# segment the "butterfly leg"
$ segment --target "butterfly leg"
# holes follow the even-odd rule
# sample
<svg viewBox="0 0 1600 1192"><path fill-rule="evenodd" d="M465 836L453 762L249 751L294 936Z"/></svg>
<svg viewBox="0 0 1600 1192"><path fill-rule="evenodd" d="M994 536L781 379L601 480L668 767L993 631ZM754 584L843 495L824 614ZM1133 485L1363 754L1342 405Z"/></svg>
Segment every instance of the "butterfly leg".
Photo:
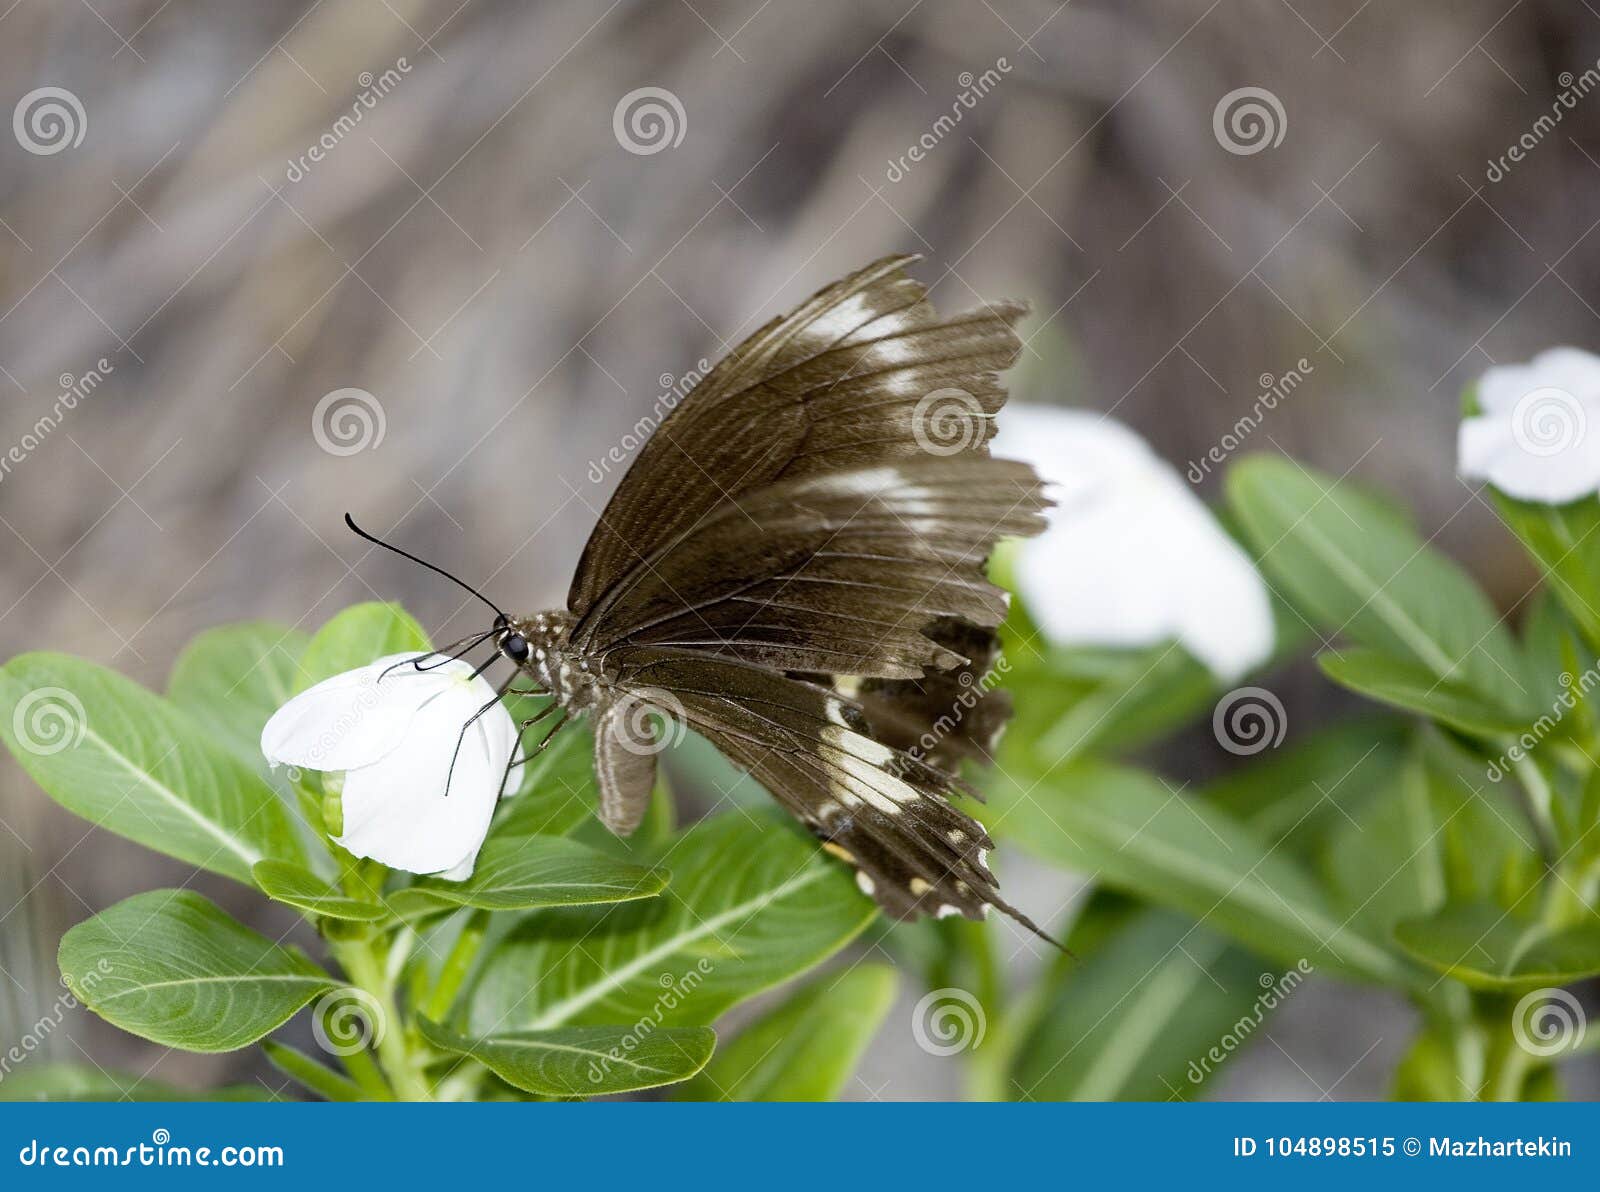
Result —
<svg viewBox="0 0 1600 1192"><path fill-rule="evenodd" d="M569 715L563 710L561 716L534 748L520 757L513 756L507 766L502 782L502 790L513 769L537 757L548 748L557 734L569 721ZM543 720L559 707L553 702L536 715L522 722L519 728L519 734Z"/></svg>
<svg viewBox="0 0 1600 1192"><path fill-rule="evenodd" d="M455 747L447 777L445 797L448 797L454 770L465 737L473 724L503 700L507 694L513 694L511 685L515 678L514 674L497 690L495 696L481 707L464 723ZM474 679L496 660L492 659L474 673Z"/></svg>

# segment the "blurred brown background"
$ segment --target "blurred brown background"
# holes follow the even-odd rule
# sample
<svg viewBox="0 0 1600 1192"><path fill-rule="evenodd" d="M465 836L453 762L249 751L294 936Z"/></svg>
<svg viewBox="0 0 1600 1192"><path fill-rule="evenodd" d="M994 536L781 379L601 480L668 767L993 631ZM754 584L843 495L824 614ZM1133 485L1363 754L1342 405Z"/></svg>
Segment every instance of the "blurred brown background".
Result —
<svg viewBox="0 0 1600 1192"><path fill-rule="evenodd" d="M345 508L471 576L519 610L555 605L614 473L595 483L590 470L678 376L829 280L889 250L926 253L920 273L946 307L1013 295L1034 302L1017 396L1116 411L1180 466L1204 452L1255 401L1259 380L1308 359L1314 371L1248 442L1390 486L1509 605L1530 581L1507 537L1451 471L1457 393L1483 367L1557 342L1600 343L1600 98L1581 77L1600 58L1600 15L1586 3L1032 0L681 0L535 4L345 0L300 4L7 0L0 18L0 110L22 122L0 134L0 451L22 441L72 381L98 369L105 380L0 479L0 656L39 646L90 654L154 685L197 629L259 615L312 628L347 602L400 597L438 632L465 631L457 595L422 573L364 550L338 524ZM91 833L46 802L7 758L0 766L0 1026L31 1021L55 999L53 944L64 926L132 891L187 875L132 846ZM1222 1092L1293 1097L1378 1095L1407 1027L1397 1006L1325 987L1300 995ZM55 1051L198 1081L238 1075L239 1060L165 1057L79 1015ZM861 1095L923 1096L943 1087L892 1020ZM1265 138L1213 127L1219 101L1246 86L1271 92ZM619 102L641 87L668 90L664 129ZM1489 166L1527 133L1536 144L1506 170ZM1317 716L1318 697L1303 694L1291 713Z"/></svg>

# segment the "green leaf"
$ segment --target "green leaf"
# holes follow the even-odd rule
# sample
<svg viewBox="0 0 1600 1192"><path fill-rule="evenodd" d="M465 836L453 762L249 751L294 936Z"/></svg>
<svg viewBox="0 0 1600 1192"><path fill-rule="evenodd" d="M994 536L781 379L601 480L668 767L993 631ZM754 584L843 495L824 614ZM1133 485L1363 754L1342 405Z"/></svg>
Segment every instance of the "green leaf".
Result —
<svg viewBox="0 0 1600 1192"><path fill-rule="evenodd" d="M1531 597L1529 611L1523 625L1523 646L1531 667L1536 686L1535 699L1539 707L1552 710L1573 684L1582 668L1574 664L1586 653L1586 647L1580 644L1572 623L1553 591L1547 585Z"/></svg>
<svg viewBox="0 0 1600 1192"><path fill-rule="evenodd" d="M376 923L390 917L383 906L350 897L321 877L298 865L286 862L269 860L258 863L252 870L256 884L269 898L295 907L315 916L357 922Z"/></svg>
<svg viewBox="0 0 1600 1192"><path fill-rule="evenodd" d="M1495 900L1510 908L1530 898L1544 879L1544 865L1534 834L1512 789L1506 784L1484 784L1480 760L1463 754L1443 738L1427 737L1424 758L1429 794L1440 831L1436 838L1447 894L1452 903Z"/></svg>
<svg viewBox="0 0 1600 1192"><path fill-rule="evenodd" d="M274 1040L268 1039L262 1042L263 1052L272 1066L304 1087L331 1102L357 1102L367 1100L366 1095L359 1085L299 1050Z"/></svg>
<svg viewBox="0 0 1600 1192"><path fill-rule="evenodd" d="M25 769L53 799L77 815L157 851L249 884L253 864L267 858L299 859L300 849L285 805L254 769L209 739L209 735L167 701L114 672L85 661L58 654L30 652L0 667L0 735Z"/></svg>
<svg viewBox="0 0 1600 1192"><path fill-rule="evenodd" d="M1321 869L1338 910L1374 938L1389 939L1396 921L1430 911L1442 904L1448 892L1441 854L1440 818L1430 788L1430 778L1420 751L1414 748L1405 762L1390 774L1386 790L1331 828L1321 853Z"/></svg>
<svg viewBox="0 0 1600 1192"><path fill-rule="evenodd" d="M270 716L296 692L298 661L310 639L299 631L268 622L250 622L214 628L195 637L179 656L168 679L168 698L216 741L263 773L268 768L260 748L261 732Z"/></svg>
<svg viewBox="0 0 1600 1192"><path fill-rule="evenodd" d="M1095 752L1126 750L1162 736L1207 710L1216 695L1216 680L1174 641L1134 650L1053 647L1039 638L1023 641L1009 639L1005 657L1012 662L1004 684L1012 692L1017 711L1013 730L1036 742L1045 753L1067 760Z"/></svg>
<svg viewBox="0 0 1600 1192"><path fill-rule="evenodd" d="M502 1033L471 1039L424 1019L418 1022L423 1037L435 1047L478 1060L508 1083L527 1092L546 1097L585 1097L629 1092L682 1081L697 1073L710 1059L717 1038L710 1028L658 1028L599 1026Z"/></svg>
<svg viewBox="0 0 1600 1192"><path fill-rule="evenodd" d="M569 1025L603 1025L650 1020L660 1025L708 1025L731 1006L812 967L856 936L876 915L874 904L858 892L847 867L829 858L783 814L769 809L753 816L737 810L706 819L677 835L647 861L670 862L674 877L667 897L609 907L534 911L488 958L473 996L470 1020L484 1032L506 1029L546 1030Z"/></svg>
<svg viewBox="0 0 1600 1192"><path fill-rule="evenodd" d="M1336 915L1309 874L1288 854L1276 850L1256 832L1196 798L1178 792L1137 771L1092 761L1065 767L1042 767L1021 749L1008 749L991 785L991 803L985 817L993 833L1055 863L1094 875L1114 886L1194 916L1206 924L1291 965L1302 958L1378 982L1404 985L1414 976L1395 954L1350 928Z"/></svg>
<svg viewBox="0 0 1600 1192"><path fill-rule="evenodd" d="M339 985L299 951L285 948L240 924L200 895L184 890L157 890L135 895L67 931L60 944L59 963L68 986L79 1000L119 1028L158 1043L197 1052L231 1051L256 1041L281 1025L312 998Z"/></svg>
<svg viewBox="0 0 1600 1192"><path fill-rule="evenodd" d="M861 964L837 974L825 975L799 990L777 1008L744 1029L731 1044L723 1045L712 1062L691 1081L675 1091L675 1099L689 1101L815 1102L836 1100L846 1087L860 1059L894 1002L897 980L895 969L885 965Z"/></svg>
<svg viewBox="0 0 1600 1192"><path fill-rule="evenodd" d="M1279 849L1303 859L1317 852L1329 833L1390 787L1407 754L1408 727L1388 716L1365 716L1335 725L1256 758L1206 787L1202 795L1209 804L1245 823Z"/></svg>
<svg viewBox="0 0 1600 1192"><path fill-rule="evenodd" d="M1522 732L1528 721L1509 715L1495 703L1485 699L1461 682L1437 677L1411 661L1392 657L1372 649L1348 648L1339 652L1325 652L1316 656L1320 667L1332 680L1368 698L1421 715L1477 737L1491 737Z"/></svg>
<svg viewBox="0 0 1600 1192"><path fill-rule="evenodd" d="M1504 520L1540 566L1557 597L1581 629L1593 650L1600 650L1600 531L1600 498L1590 497L1563 505L1551 505L1514 499L1488 486Z"/></svg>
<svg viewBox="0 0 1600 1192"><path fill-rule="evenodd" d="M364 666L386 655L430 650L431 644L424 630L402 607L393 603L369 602L355 605L340 612L320 628L313 637L300 660L296 690L301 691L335 675Z"/></svg>
<svg viewBox="0 0 1600 1192"><path fill-rule="evenodd" d="M1260 962L1221 936L1171 912L1143 910L1074 965L1064 966L1049 978L1047 999L1016 1051L1006 1091L1013 1099L1079 1101L1191 1099L1247 1043L1266 1030L1266 1015L1304 979L1304 970L1291 968L1287 974L1264 973Z"/></svg>
<svg viewBox="0 0 1600 1192"><path fill-rule="evenodd" d="M1490 990L1563 985L1600 973L1600 923L1586 923L1558 929L1528 919L1490 903L1453 904L1430 916L1406 920L1396 925L1394 938L1419 961L1474 988Z"/></svg>
<svg viewBox="0 0 1600 1192"><path fill-rule="evenodd" d="M209 1102L272 1101L280 1099L270 1089L257 1085L233 1085L209 1089L191 1090L129 1073L108 1070L98 1066L36 1062L11 1072L0 1084L0 1102Z"/></svg>
<svg viewBox="0 0 1600 1192"><path fill-rule="evenodd" d="M427 877L390 895L388 901L400 914L464 906L495 910L509 910L616 903L653 897L667 886L668 872L617 861L589 847L557 837L494 831L486 841L472 876L462 883Z"/></svg>
<svg viewBox="0 0 1600 1192"><path fill-rule="evenodd" d="M1283 458L1259 456L1244 460L1229 471L1226 486L1230 501L1267 574L1305 615L1328 633L1339 633L1390 656L1410 660L1434 679L1446 679L1464 686L1511 715L1525 714L1531 705L1523 658L1485 594L1452 562L1430 548L1386 503Z"/></svg>

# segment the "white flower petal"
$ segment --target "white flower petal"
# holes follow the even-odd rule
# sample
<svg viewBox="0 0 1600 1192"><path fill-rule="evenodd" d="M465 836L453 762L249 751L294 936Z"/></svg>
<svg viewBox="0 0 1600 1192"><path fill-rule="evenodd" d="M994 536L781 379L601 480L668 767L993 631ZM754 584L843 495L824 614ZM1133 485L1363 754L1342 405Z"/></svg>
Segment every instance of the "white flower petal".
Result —
<svg viewBox="0 0 1600 1192"><path fill-rule="evenodd" d="M344 831L338 842L355 855L374 859L390 867L423 874L444 873L456 881L468 877L487 831L516 739L516 726L503 705L495 705L468 728L458 756L454 753L465 722L495 694L481 678L468 683L458 677L452 688L436 696L418 712L402 744L377 763L347 773L342 796Z"/></svg>
<svg viewBox="0 0 1600 1192"><path fill-rule="evenodd" d="M1530 363L1491 367L1478 384L1478 401L1483 413L1463 420L1458 433L1458 470L1463 477L1488 481L1515 498L1548 503L1566 503L1600 491L1600 357L1572 348L1554 348L1538 354Z"/></svg>
<svg viewBox="0 0 1600 1192"><path fill-rule="evenodd" d="M311 687L279 708L263 728L261 750L270 763L293 765L325 772L351 769L377 761L399 745L418 707L428 695L443 689L448 680L437 672L419 673L405 666L378 680L384 669L417 655L394 655L357 669L341 673Z"/></svg>
<svg viewBox="0 0 1600 1192"><path fill-rule="evenodd" d="M1002 414L993 453L1029 461L1054 488L1049 530L1022 545L1017 562L1017 583L1025 603L1046 636L1059 644L1142 646L1174 637L1223 682L1232 682L1269 658L1276 635L1266 587L1249 559L1171 467L1126 426L1093 413L1010 404Z"/></svg>
<svg viewBox="0 0 1600 1192"><path fill-rule="evenodd" d="M1542 388L1554 388L1570 394L1586 405L1600 404L1600 356L1570 346L1560 346L1545 350L1528 362L1494 366L1487 370L1477 383L1477 402L1484 413L1509 413L1528 392Z"/></svg>
<svg viewBox="0 0 1600 1192"><path fill-rule="evenodd" d="M469 879L474 871L479 849L475 849L471 854L451 868L434 875L443 880L459 882Z"/></svg>
<svg viewBox="0 0 1600 1192"><path fill-rule="evenodd" d="M1178 535L1173 565L1187 591L1178 612L1176 637L1192 655L1224 682L1232 683L1263 664L1271 656L1277 638L1269 593L1256 567L1237 542L1222 530L1207 509L1192 508L1193 530Z"/></svg>

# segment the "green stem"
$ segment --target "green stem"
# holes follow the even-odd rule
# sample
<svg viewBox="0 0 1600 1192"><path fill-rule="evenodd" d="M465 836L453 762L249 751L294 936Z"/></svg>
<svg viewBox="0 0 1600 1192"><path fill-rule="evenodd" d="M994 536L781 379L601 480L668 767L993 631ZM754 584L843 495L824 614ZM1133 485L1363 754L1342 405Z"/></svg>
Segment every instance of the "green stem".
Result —
<svg viewBox="0 0 1600 1192"><path fill-rule="evenodd" d="M370 1052L363 1048L340 1058L342 1064L351 1077L367 1094L366 1100L377 1101L394 1101L395 1095Z"/></svg>
<svg viewBox="0 0 1600 1192"><path fill-rule="evenodd" d="M478 954L489 923L489 912L479 909L473 912L464 924L451 950L444 961L437 981L422 1009L424 1016L435 1022L444 1022Z"/></svg>
<svg viewBox="0 0 1600 1192"><path fill-rule="evenodd" d="M1488 1099L1498 1102L1511 1102L1520 1101L1529 1073L1533 1066L1533 1058L1507 1031L1496 1050Z"/></svg>
<svg viewBox="0 0 1600 1192"><path fill-rule="evenodd" d="M405 1101L429 1101L433 1099L431 1090L408 1048L404 1026L390 986L384 976L384 962L378 953L379 945L375 936L364 939L331 940L330 945L351 982L371 996L378 1006L380 1020L376 1034L379 1062L396 1095Z"/></svg>

